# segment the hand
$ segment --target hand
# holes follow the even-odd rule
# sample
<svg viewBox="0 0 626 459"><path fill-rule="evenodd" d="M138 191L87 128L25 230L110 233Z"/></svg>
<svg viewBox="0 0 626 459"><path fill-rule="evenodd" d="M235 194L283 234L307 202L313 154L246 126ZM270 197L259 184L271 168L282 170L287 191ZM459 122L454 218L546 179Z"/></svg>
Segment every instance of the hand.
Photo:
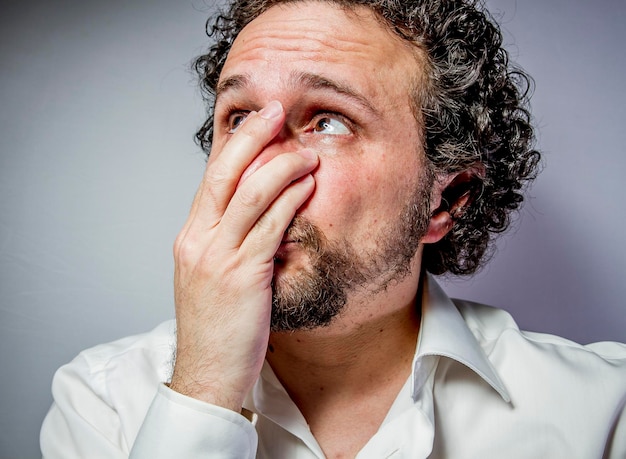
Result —
<svg viewBox="0 0 626 459"><path fill-rule="evenodd" d="M310 173L318 164L317 156L309 151L280 153L255 171L250 165L280 131L285 119L284 111L278 102L272 102L261 111L251 113L220 151L212 151L202 182L197 192L188 218L174 245L175 271L175 292L177 327L177 354L170 388L183 394L237 411L260 373L269 339L274 257L286 229L298 209L314 191L314 181Z"/></svg>

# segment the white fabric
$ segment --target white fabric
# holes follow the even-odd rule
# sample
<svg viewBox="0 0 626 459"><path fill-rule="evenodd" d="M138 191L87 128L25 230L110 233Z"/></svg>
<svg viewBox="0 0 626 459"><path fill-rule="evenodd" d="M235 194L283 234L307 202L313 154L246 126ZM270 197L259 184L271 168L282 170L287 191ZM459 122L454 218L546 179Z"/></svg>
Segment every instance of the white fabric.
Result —
<svg viewBox="0 0 626 459"><path fill-rule="evenodd" d="M431 277L426 279L422 303L422 321L412 376L405 384L380 428L360 452L357 458L451 458L455 459L578 458L626 459L626 344L600 343L584 346L550 335L521 332L506 311L448 298ZM320 458L324 455L299 411L267 364L244 406L255 413L252 423L240 414L185 397L164 385L170 375L175 326L172 320L143 335L131 337L82 352L74 361L58 370L53 383L54 403L43 423L40 443L45 458L216 458Z"/></svg>

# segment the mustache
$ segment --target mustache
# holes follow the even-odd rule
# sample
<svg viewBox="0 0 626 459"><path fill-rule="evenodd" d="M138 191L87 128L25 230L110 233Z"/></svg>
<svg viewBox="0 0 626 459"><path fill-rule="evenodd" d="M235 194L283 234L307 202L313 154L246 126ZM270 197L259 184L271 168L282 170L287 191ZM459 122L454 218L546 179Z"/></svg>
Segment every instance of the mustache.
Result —
<svg viewBox="0 0 626 459"><path fill-rule="evenodd" d="M291 222L285 232L285 239L299 243L300 246L312 253L319 254L322 250L325 244L325 237L322 231L314 224L306 218L298 215Z"/></svg>

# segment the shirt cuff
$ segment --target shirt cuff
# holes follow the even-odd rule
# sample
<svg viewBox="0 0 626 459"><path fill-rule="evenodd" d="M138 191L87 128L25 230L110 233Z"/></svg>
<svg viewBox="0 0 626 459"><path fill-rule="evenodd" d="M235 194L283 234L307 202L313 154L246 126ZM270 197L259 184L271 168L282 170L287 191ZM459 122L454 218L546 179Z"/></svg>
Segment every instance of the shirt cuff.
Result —
<svg viewBox="0 0 626 459"><path fill-rule="evenodd" d="M192 459L197 458L234 459L255 458L258 438L254 425L241 414L185 396L161 384L153 400L136 439L130 455L131 459L152 458L150 459L181 457Z"/></svg>

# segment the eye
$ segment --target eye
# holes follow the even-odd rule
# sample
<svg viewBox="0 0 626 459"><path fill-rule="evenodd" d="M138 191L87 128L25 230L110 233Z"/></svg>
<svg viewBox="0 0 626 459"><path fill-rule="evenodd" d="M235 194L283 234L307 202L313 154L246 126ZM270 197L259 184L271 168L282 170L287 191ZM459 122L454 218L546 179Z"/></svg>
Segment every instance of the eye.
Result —
<svg viewBox="0 0 626 459"><path fill-rule="evenodd" d="M314 127L312 132L328 135L347 135L351 133L350 129L346 125L345 123L336 118L328 116L324 116L319 118Z"/></svg>
<svg viewBox="0 0 626 459"><path fill-rule="evenodd" d="M235 132L243 123L248 116L249 112L245 111L238 111L230 114L228 121L228 133L231 134Z"/></svg>

